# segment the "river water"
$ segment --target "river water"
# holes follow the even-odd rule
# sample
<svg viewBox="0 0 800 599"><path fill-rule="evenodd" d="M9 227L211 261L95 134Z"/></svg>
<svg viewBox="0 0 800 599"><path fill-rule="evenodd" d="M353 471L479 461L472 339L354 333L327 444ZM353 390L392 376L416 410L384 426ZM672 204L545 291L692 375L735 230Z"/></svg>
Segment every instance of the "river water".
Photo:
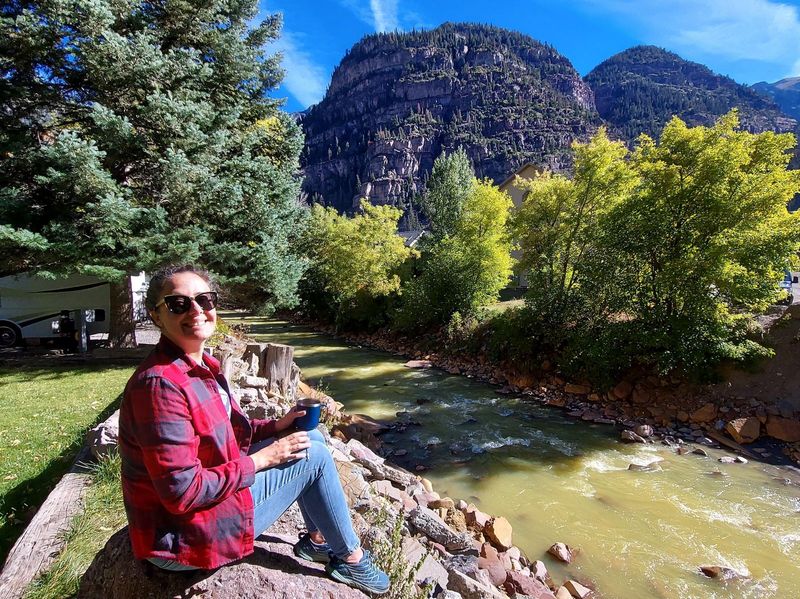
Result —
<svg viewBox="0 0 800 599"><path fill-rule="evenodd" d="M708 456L678 455L665 445L628 445L618 442L619 432L613 426L588 424L565 417L562 411L517 397L497 395L492 386L433 370L410 370L403 366L405 359L391 354L355 347L297 325L241 317L257 340L290 344L296 348L295 359L306 379L318 382L350 412L403 423L405 430L382 436L386 446L406 456L390 458L412 471L418 463L430 468L424 474L441 494L475 503L483 512L507 517L513 526L515 543L532 559L543 559L557 584L569 577L593 586L605 599L684 598L800 598L800 470L758 463L724 464L717 461L725 452L709 449ZM702 565L724 565L746 574L746 578L724 582L704 578L697 569ZM572 565L564 566L547 557L546 549L558 540L580 550ZM629 463L647 464L659 460L660 470L646 472L628 471Z"/></svg>

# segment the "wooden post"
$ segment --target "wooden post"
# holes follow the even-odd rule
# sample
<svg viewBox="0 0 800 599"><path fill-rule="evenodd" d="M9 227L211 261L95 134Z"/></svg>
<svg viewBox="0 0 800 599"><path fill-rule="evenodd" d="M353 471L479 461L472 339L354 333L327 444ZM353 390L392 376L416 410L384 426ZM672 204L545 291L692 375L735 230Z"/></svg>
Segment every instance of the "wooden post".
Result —
<svg viewBox="0 0 800 599"><path fill-rule="evenodd" d="M263 377L262 355L263 355L267 345L266 343L248 343L246 349L242 358L254 376L258 376Z"/></svg>
<svg viewBox="0 0 800 599"><path fill-rule="evenodd" d="M268 344L262 356L261 363L260 375L268 380L268 391L278 394L293 404L299 379L299 370L293 361L293 348L287 345L277 344Z"/></svg>
<svg viewBox="0 0 800 599"><path fill-rule="evenodd" d="M3 599L17 599L23 596L28 585L54 562L64 545L64 535L69 529L73 519L82 508L85 491L92 477L85 470L82 465L92 457L88 449L84 447L70 470L55 487L12 548L8 556L0 576L0 587L3 591Z"/></svg>

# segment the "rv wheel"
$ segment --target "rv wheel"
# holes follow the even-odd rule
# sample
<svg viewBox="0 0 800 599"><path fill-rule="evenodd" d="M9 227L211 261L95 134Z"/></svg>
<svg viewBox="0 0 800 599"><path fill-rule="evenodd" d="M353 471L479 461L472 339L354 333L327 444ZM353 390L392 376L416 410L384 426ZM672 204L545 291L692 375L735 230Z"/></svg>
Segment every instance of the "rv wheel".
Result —
<svg viewBox="0 0 800 599"><path fill-rule="evenodd" d="M4 324L0 324L0 348L8 348L16 346L19 341L19 334L16 329L12 326Z"/></svg>

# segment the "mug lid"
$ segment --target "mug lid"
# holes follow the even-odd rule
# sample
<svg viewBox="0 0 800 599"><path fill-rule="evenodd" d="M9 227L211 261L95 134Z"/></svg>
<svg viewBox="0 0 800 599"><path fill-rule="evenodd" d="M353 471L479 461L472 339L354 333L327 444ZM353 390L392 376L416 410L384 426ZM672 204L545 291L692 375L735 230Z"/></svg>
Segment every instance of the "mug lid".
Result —
<svg viewBox="0 0 800 599"><path fill-rule="evenodd" d="M321 405L321 401L319 399L311 397L300 397L296 400L298 405L308 406L312 406Z"/></svg>

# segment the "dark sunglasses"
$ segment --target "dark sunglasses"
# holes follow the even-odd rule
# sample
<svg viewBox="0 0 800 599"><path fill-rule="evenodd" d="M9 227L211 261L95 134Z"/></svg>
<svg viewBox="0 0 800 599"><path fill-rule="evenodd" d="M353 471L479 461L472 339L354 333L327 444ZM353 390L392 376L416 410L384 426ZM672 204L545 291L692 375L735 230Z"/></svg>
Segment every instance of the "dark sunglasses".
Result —
<svg viewBox="0 0 800 599"><path fill-rule="evenodd" d="M215 309L217 304L218 296L217 292L210 291L197 294L193 297L182 295L168 295L155 305L154 309L158 309L162 304L166 304L168 311L174 314L183 314L191 310L192 302L196 302L203 311L207 311Z"/></svg>

